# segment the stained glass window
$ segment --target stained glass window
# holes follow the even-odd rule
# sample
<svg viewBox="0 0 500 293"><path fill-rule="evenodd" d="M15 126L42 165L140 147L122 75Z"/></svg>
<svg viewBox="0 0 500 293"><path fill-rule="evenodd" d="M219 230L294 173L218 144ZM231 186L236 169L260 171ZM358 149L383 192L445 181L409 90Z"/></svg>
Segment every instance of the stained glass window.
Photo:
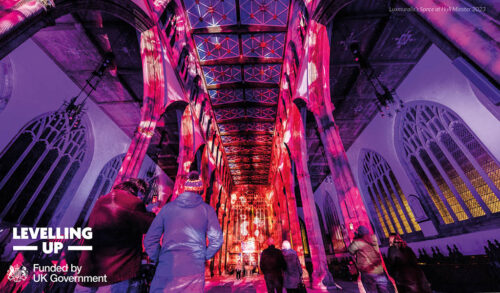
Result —
<svg viewBox="0 0 500 293"><path fill-rule="evenodd" d="M448 224L486 215L500 211L499 189L500 185L500 168L498 162L472 132L458 115L449 109L439 104L431 102L414 102L409 104L399 116L396 142L401 143L400 153L401 157L407 164L414 177L424 188L444 224Z"/></svg>
<svg viewBox="0 0 500 293"><path fill-rule="evenodd" d="M389 233L410 234L421 230L409 205L407 199L394 175L392 170L384 158L380 155L372 151L366 151L363 157L362 166L362 174L364 185L368 194L370 210L379 224L381 229L380 236L387 238Z"/></svg>
<svg viewBox="0 0 500 293"><path fill-rule="evenodd" d="M83 123L85 114L74 115L74 112L62 109L55 112L38 117L27 124L0 154L0 217L2 221L30 226L47 226L52 219L57 208L63 200L66 192L77 174L84 161L89 150L90 133L88 123Z"/></svg>

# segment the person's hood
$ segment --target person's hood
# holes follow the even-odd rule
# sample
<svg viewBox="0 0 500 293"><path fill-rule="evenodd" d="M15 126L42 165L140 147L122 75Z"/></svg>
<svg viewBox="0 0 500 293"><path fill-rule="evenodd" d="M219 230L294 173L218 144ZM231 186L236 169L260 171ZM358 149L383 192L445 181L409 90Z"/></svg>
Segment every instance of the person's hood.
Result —
<svg viewBox="0 0 500 293"><path fill-rule="evenodd" d="M297 253L292 249L283 249L282 251L283 255L292 255Z"/></svg>
<svg viewBox="0 0 500 293"><path fill-rule="evenodd" d="M180 194L175 201L175 202L179 207L186 208L192 208L197 206L204 202L203 201L202 197L198 194L193 192L185 192L181 194Z"/></svg>

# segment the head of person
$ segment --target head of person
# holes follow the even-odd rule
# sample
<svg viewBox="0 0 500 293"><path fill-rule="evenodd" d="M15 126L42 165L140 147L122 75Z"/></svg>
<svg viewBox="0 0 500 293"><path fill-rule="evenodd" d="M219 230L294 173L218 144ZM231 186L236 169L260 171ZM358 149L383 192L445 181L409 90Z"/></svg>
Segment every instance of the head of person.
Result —
<svg viewBox="0 0 500 293"><path fill-rule="evenodd" d="M139 196L139 194L145 194L148 188L148 183L145 181L141 179L135 178L131 178L121 182L112 189L117 189L125 191L136 196Z"/></svg>
<svg viewBox="0 0 500 293"><path fill-rule="evenodd" d="M358 227L355 233L355 238L362 238L369 235L370 233L369 229L366 227L361 225L361 226Z"/></svg>
<svg viewBox="0 0 500 293"><path fill-rule="evenodd" d="M289 250L291 249L291 245L289 241L288 240L284 240L282 243L282 249L285 250Z"/></svg>
<svg viewBox="0 0 500 293"><path fill-rule="evenodd" d="M200 194L202 193L204 189L203 186L203 182L200 176L199 175L198 171L191 171L188 175L188 179L185 184L185 191L188 192L192 192Z"/></svg>
<svg viewBox="0 0 500 293"><path fill-rule="evenodd" d="M400 235L395 233L391 233L389 236L389 242L390 246L405 247L407 246L406 242L402 239Z"/></svg>
<svg viewBox="0 0 500 293"><path fill-rule="evenodd" d="M274 240L274 239L270 237L271 238L268 238L267 242L268 246L274 246L275 245Z"/></svg>

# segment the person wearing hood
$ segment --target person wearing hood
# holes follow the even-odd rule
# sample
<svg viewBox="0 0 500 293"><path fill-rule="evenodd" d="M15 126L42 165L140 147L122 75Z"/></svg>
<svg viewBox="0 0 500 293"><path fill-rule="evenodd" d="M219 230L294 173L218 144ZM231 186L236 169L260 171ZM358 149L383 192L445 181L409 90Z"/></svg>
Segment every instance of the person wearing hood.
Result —
<svg viewBox="0 0 500 293"><path fill-rule="evenodd" d="M217 216L213 208L204 202L200 194L203 190L203 184L197 171L193 171L188 175L188 179L185 185L185 191L174 200L163 207L153 222L144 240L144 246L147 253L152 260L158 264L150 289L150 293L169 292L203 292L205 281L205 261L212 258L221 247L223 242L223 236ZM206 238L209 242L207 247Z"/></svg>
<svg viewBox="0 0 500 293"><path fill-rule="evenodd" d="M379 249L377 240L375 235L371 234L367 227L363 226L359 226L356 232L353 240L349 246L348 251L355 256L355 263L360 273L361 281L366 293L394 293L395 290L385 271Z"/></svg>
<svg viewBox="0 0 500 293"><path fill-rule="evenodd" d="M283 287L286 289L287 293L299 292L299 286L302 282L302 267L298 256L295 250L292 249L289 241L286 240L282 242L282 251L286 264L286 269L283 274Z"/></svg>

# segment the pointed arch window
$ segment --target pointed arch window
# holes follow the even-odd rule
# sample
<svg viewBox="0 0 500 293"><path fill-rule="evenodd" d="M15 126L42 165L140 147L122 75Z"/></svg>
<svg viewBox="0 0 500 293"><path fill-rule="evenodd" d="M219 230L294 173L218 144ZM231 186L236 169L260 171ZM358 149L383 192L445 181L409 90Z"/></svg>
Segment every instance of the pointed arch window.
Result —
<svg viewBox="0 0 500 293"><path fill-rule="evenodd" d="M125 154L121 154L116 156L109 161L105 165L100 172L93 186L81 212L76 222L75 226L81 226L85 224L91 210L97 199L101 196L106 194L110 191L113 184L115 180L123 161Z"/></svg>
<svg viewBox="0 0 500 293"><path fill-rule="evenodd" d="M381 236L388 237L389 233L410 234L421 231L420 225L416 222L415 217L401 188L391 168L384 158L376 152L370 151L365 151L362 161L362 175L364 184L370 203L371 201L370 210L375 214L382 231Z"/></svg>
<svg viewBox="0 0 500 293"><path fill-rule="evenodd" d="M418 187L422 186L429 196L432 206L437 212L441 224L449 224L500 212L500 165L458 115L446 107L435 102L414 102L408 104L405 111L399 114L396 132L400 158L407 166Z"/></svg>
<svg viewBox="0 0 500 293"><path fill-rule="evenodd" d="M5 222L30 226L47 226L52 219L60 203L69 204L70 199L65 199L64 196L72 183L77 185L90 161L86 159L92 156L91 141L91 130L84 113L82 115L80 106L70 105L55 112L43 115L31 121L26 125L0 154L0 219ZM78 172L82 165L86 165L82 172Z"/></svg>
<svg viewBox="0 0 500 293"><path fill-rule="evenodd" d="M342 224L337 212L335 205L329 193L327 193L324 203L325 219L328 231L333 243L334 253L346 252L346 248L344 240L344 235L343 231L344 227Z"/></svg>

